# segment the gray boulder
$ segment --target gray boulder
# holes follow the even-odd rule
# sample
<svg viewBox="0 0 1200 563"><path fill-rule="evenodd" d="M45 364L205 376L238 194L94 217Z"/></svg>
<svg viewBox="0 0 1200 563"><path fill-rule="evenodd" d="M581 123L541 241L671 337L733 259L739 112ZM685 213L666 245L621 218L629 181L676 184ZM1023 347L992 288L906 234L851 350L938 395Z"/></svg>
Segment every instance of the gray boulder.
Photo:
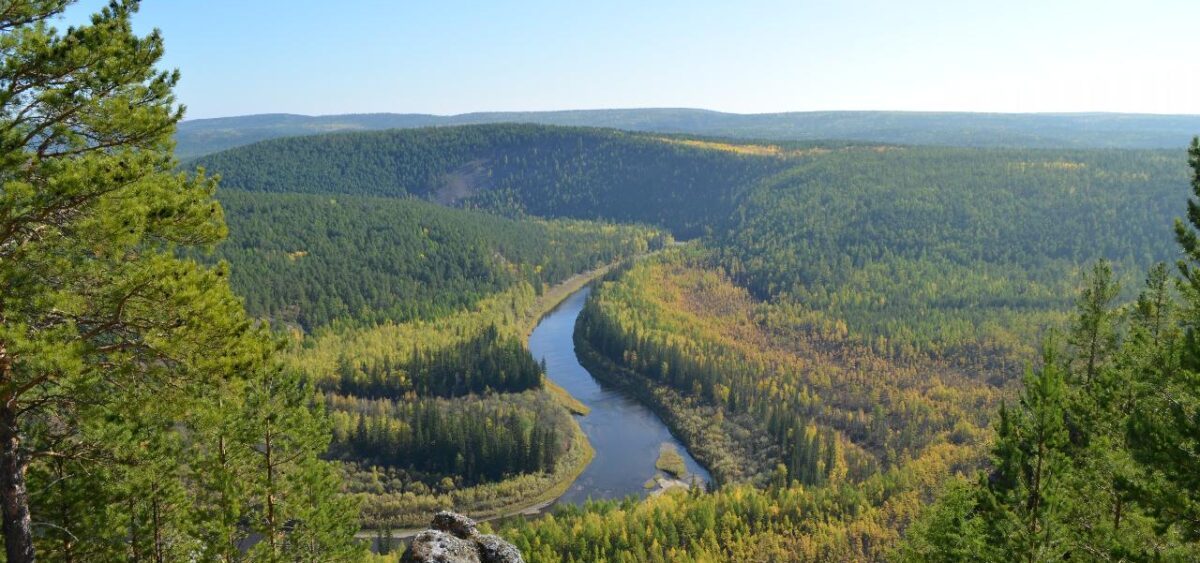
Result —
<svg viewBox="0 0 1200 563"><path fill-rule="evenodd" d="M478 533L475 522L468 517L447 511L436 513L432 523L432 529L421 532L415 537L401 559L402 563L524 563L522 555L513 545L494 535L483 535Z"/></svg>
<svg viewBox="0 0 1200 563"><path fill-rule="evenodd" d="M473 541L459 538L452 534L437 530L426 530L416 536L400 561L407 563L481 563L476 545Z"/></svg>
<svg viewBox="0 0 1200 563"><path fill-rule="evenodd" d="M480 559L484 563L524 563L523 557L516 547L497 536L493 535L478 535L475 539L478 548Z"/></svg>
<svg viewBox="0 0 1200 563"><path fill-rule="evenodd" d="M448 511L441 511L434 515L431 528L451 533L460 538L467 539L477 534L476 523L471 518Z"/></svg>

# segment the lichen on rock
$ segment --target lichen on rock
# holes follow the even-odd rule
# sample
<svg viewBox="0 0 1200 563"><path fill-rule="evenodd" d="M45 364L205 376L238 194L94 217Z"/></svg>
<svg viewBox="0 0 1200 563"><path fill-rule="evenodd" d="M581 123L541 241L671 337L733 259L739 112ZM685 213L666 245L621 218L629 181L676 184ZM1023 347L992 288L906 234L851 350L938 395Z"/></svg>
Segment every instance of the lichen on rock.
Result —
<svg viewBox="0 0 1200 563"><path fill-rule="evenodd" d="M479 534L474 521L468 517L447 511L441 511L434 516L432 523L432 529L421 532L413 540L401 559L402 563L524 563L523 557L516 547L497 536Z"/></svg>

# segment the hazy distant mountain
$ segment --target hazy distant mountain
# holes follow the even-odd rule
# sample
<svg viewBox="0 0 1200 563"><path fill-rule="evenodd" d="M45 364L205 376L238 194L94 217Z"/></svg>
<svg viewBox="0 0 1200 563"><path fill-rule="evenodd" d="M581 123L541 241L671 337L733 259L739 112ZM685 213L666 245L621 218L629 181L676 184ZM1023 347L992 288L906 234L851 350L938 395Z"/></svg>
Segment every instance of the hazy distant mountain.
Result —
<svg viewBox="0 0 1200 563"><path fill-rule="evenodd" d="M495 112L441 116L421 114L359 114L324 116L268 114L184 121L178 128L178 155L188 158L272 138L352 130L368 130L508 122L604 127L630 130L783 141L829 139L915 144L989 147L1146 148L1183 147L1193 135L1200 133L1200 115L1165 115L1105 113L1023 114L852 111L757 114L735 114L693 109L614 109L541 112Z"/></svg>

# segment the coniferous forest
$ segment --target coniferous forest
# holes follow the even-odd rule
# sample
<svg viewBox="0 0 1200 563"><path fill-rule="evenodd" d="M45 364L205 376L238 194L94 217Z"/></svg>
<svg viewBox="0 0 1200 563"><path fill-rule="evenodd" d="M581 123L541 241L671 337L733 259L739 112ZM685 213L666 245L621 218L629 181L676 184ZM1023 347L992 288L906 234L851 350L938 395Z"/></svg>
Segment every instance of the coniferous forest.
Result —
<svg viewBox="0 0 1200 563"><path fill-rule="evenodd" d="M521 550L526 561L1200 561L1200 141L1171 148L1082 148L1054 138L1094 139L1095 131L1002 146L960 133L930 142L927 129L896 130L880 140L752 140L792 138L760 123L737 139L680 135L681 127L629 125L629 130L507 122L284 137L246 128L266 140L242 145L227 131L177 157L173 148L184 109L175 96L181 73L162 69L163 34L135 32L136 0L113 0L80 24L60 26L68 0L0 2L0 518L6 561L396 561L391 534L425 526L438 509L468 513ZM556 384L529 348L530 334L545 314L589 282L592 289L573 328L574 356L598 382L651 409L713 480L636 497L546 507L573 485L595 455L581 421L589 408ZM666 472L683 480L684 458L667 445ZM1134 140L1161 133L1121 131Z"/></svg>

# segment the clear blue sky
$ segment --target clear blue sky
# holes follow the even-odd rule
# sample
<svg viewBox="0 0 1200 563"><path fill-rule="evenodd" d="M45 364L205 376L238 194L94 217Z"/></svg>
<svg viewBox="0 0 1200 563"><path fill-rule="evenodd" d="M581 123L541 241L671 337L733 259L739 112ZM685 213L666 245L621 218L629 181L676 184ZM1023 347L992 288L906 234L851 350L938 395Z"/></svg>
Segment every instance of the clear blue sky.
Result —
<svg viewBox="0 0 1200 563"><path fill-rule="evenodd" d="M846 109L998 111L1107 111L1200 114L1200 50L1197 46L1200 0L823 1L777 0L491 0L146 0L134 23L140 30L161 29L167 42L166 66L179 68L184 76L177 93L193 118L272 112L315 114L385 112L450 114L476 111L643 107L694 107L745 113ZM63 25L104 2L84 0L72 9Z"/></svg>

